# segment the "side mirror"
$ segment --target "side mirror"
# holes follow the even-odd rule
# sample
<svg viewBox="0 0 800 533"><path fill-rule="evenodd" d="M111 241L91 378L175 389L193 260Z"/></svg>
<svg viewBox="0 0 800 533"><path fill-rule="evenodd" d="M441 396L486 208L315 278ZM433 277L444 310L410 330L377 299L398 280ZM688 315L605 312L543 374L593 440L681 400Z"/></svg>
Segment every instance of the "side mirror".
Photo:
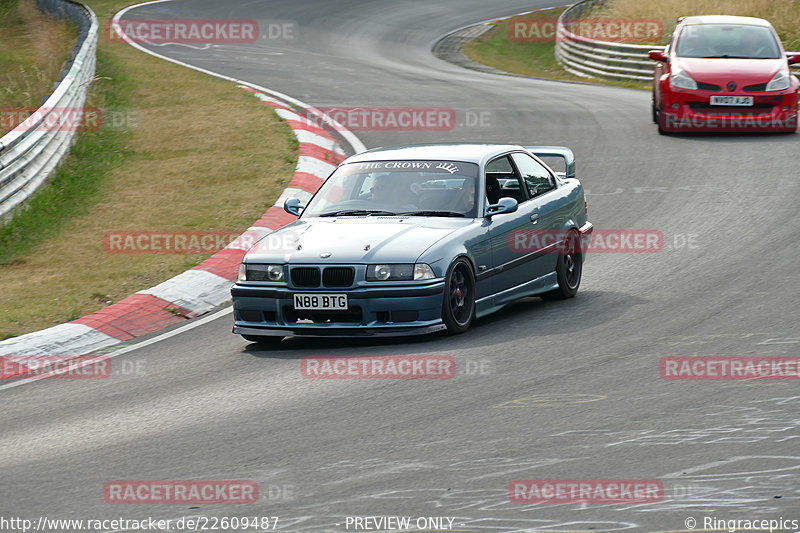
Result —
<svg viewBox="0 0 800 533"><path fill-rule="evenodd" d="M648 53L650 59L657 61L664 62L668 61L667 57L662 50L650 50Z"/></svg>
<svg viewBox="0 0 800 533"><path fill-rule="evenodd" d="M800 64L800 54L794 54L788 58L788 62L790 65L795 64Z"/></svg>
<svg viewBox="0 0 800 533"><path fill-rule="evenodd" d="M518 203L516 199L509 197L500 198L497 204L488 205L486 212L486 216L490 218L495 215L516 212L518 208Z"/></svg>
<svg viewBox="0 0 800 533"><path fill-rule="evenodd" d="M294 215L299 217L301 213L305 208L301 203L300 199L295 197L286 199L284 203L284 210L290 214Z"/></svg>

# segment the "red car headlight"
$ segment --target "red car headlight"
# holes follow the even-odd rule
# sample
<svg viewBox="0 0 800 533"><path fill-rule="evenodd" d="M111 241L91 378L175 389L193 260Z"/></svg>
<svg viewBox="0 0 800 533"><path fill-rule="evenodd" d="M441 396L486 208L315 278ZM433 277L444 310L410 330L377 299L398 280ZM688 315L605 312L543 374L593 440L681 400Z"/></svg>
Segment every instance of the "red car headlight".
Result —
<svg viewBox="0 0 800 533"><path fill-rule="evenodd" d="M765 91L779 91L787 89L790 87L790 82L791 78L788 69L782 69L776 73L767 85Z"/></svg>
<svg viewBox="0 0 800 533"><path fill-rule="evenodd" d="M693 90L697 90L697 83L688 73L674 66L670 76L670 83L673 87Z"/></svg>

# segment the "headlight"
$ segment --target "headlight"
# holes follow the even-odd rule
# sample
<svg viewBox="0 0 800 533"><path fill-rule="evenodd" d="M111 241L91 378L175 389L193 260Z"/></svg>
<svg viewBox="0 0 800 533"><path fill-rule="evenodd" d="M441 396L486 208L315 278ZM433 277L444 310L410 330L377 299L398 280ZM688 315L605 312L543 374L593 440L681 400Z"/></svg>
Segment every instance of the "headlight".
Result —
<svg viewBox="0 0 800 533"><path fill-rule="evenodd" d="M697 90L697 84L693 78L686 72L674 66L672 72L670 76L670 84L675 87L680 88L693 90Z"/></svg>
<svg viewBox="0 0 800 533"><path fill-rule="evenodd" d="M778 91L788 89L790 86L790 74L788 69L782 69L776 73L767 85L765 91Z"/></svg>
<svg viewBox="0 0 800 533"><path fill-rule="evenodd" d="M264 281L279 282L284 280L284 269L282 265L251 264L241 263L238 279L240 281Z"/></svg>
<svg viewBox="0 0 800 533"><path fill-rule="evenodd" d="M388 264L368 265L366 276L367 281L387 281L410 280L420 280L433 279L435 276L430 266L426 264L418 263L420 264Z"/></svg>

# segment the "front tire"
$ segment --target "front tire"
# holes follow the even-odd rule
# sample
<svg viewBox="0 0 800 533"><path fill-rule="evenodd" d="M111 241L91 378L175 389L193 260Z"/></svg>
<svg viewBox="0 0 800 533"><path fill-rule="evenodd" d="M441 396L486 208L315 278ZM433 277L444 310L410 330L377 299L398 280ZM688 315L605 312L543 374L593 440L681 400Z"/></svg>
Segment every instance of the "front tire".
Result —
<svg viewBox="0 0 800 533"><path fill-rule="evenodd" d="M657 115L657 120L656 120L658 132L661 135L668 135L672 132L664 128L666 120L663 118L664 116L663 108L659 108L655 111Z"/></svg>
<svg viewBox="0 0 800 533"><path fill-rule="evenodd" d="M652 98L651 103L651 107L652 119L655 124L658 124L659 122L658 110L656 105L655 96L654 92Z"/></svg>
<svg viewBox="0 0 800 533"><path fill-rule="evenodd" d="M442 308L442 318L449 334L460 334L468 329L475 314L475 277L469 262L463 258L458 258L449 268L446 278Z"/></svg>
<svg viewBox="0 0 800 533"><path fill-rule="evenodd" d="M578 233L573 231L568 234L564 242L565 250L559 253L556 269L557 276L558 288L552 291L542 294L541 298L545 300L560 300L574 297L577 293L579 288L582 275L583 255L581 249L580 239Z"/></svg>

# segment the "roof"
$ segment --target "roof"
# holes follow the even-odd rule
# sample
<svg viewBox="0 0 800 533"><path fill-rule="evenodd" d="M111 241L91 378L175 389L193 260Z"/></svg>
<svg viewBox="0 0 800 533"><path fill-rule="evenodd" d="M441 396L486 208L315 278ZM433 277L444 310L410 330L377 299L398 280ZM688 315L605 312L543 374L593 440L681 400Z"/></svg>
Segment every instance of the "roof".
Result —
<svg viewBox="0 0 800 533"><path fill-rule="evenodd" d="M723 15L705 15L701 16L689 16L684 18L681 22L683 24L728 24L753 25L771 27L771 25L767 20L760 18Z"/></svg>
<svg viewBox="0 0 800 533"><path fill-rule="evenodd" d="M500 154L514 150L525 150L521 145L478 143L439 143L437 144L424 144L372 149L352 156L345 161L346 163L370 161L393 160L428 160L461 161L479 164L484 160Z"/></svg>

